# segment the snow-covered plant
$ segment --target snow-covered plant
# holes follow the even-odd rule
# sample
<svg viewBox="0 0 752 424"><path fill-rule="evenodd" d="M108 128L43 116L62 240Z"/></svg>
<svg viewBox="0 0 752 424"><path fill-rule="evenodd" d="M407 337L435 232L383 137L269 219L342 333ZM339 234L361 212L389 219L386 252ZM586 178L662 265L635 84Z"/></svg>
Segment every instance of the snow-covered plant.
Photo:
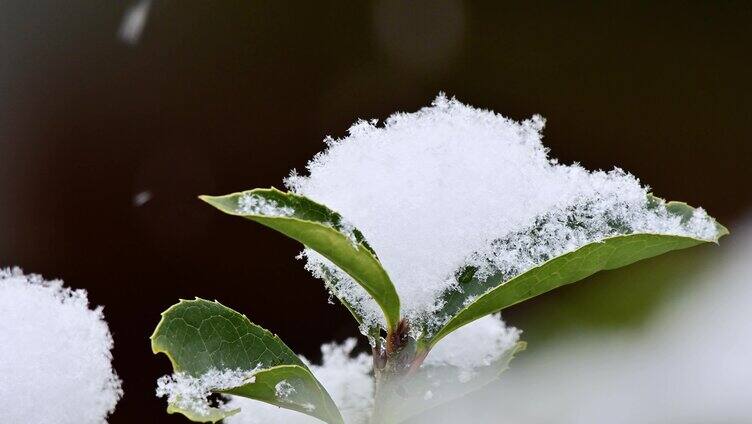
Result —
<svg viewBox="0 0 752 424"><path fill-rule="evenodd" d="M46 281L38 275L26 275L18 268L0 269L0 415L3 423L68 424L104 424L122 395L121 383L111 366L113 341L101 308L89 309L86 291L67 289L60 280Z"/></svg>
<svg viewBox="0 0 752 424"><path fill-rule="evenodd" d="M245 397L303 413L329 423L354 422L401 422L418 413L485 384L504 370L514 354L525 347L516 329L506 328L496 313L507 307L598 272L619 267L674 250L716 241L728 231L700 209L654 197L634 176L620 169L591 172L578 165L563 165L550 158L540 139L544 121L539 115L520 123L439 95L432 105L415 113L391 115L382 126L374 121L360 121L350 128L347 138L326 140L327 148L308 163L306 176L293 171L285 183L289 191L261 189L202 199L225 213L255 221L302 243L306 266L351 313L372 346L372 391L361 385L343 390L346 379L325 364L316 368L294 354L280 339L227 307L201 299L182 301L165 312L152 338L153 351L168 354L176 374L159 387L169 399L169 408L198 421L214 421L238 413L237 404L249 409L229 421L254 423L256 411L269 423L268 409L256 409L234 398L229 405L209 406L206 395L211 392ZM335 395L333 399L313 374L319 374ZM342 393L359 397L354 403ZM215 381L226 372L230 378ZM362 378L362 368L352 378Z"/></svg>

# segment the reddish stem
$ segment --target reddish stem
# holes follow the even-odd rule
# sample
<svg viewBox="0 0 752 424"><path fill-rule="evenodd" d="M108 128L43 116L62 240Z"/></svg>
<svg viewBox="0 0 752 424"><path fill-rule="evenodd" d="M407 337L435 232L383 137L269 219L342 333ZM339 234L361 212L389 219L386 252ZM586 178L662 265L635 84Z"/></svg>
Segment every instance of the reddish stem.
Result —
<svg viewBox="0 0 752 424"><path fill-rule="evenodd" d="M429 353L429 349L424 349L417 352L415 357L412 362L407 372L407 375L411 375L415 373L420 367Z"/></svg>

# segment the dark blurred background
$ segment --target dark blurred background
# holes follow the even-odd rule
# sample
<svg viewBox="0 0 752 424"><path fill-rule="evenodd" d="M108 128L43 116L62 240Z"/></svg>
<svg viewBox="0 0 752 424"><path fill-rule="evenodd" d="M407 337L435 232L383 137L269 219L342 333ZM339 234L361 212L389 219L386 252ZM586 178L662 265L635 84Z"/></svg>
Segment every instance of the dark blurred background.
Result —
<svg viewBox="0 0 752 424"><path fill-rule="evenodd" d="M153 1L141 36L125 39L117 34L126 10L138 2L3 0L0 4L0 266L16 265L89 291L91 303L103 305L115 340L114 363L126 393L109 423L186 422L180 417L166 416L164 401L154 398L155 378L170 371L166 358L152 356L148 339L163 310L180 298L204 297L218 300L247 314L255 322L279 334L294 350L316 360L320 343L358 334L345 308L329 304L322 283L313 279L293 257L301 247L270 230L223 215L196 200L198 194L217 194L263 186L278 186L292 168L300 169L321 148L325 135L342 136L357 118L384 118L394 111L413 111L428 104L439 91L519 120L538 112L548 119L544 142L562 162L578 161L589 168L622 167L647 181L658 195L703 206L730 228L751 204L752 40L752 6L747 2L589 4L574 2L507 4L496 1L404 1L352 2L222 1ZM523 329L532 349L554 335L595 327L636 326L681 287L682 277L693 273L714 255L712 246L657 258L622 270L606 273L505 311L506 321Z"/></svg>

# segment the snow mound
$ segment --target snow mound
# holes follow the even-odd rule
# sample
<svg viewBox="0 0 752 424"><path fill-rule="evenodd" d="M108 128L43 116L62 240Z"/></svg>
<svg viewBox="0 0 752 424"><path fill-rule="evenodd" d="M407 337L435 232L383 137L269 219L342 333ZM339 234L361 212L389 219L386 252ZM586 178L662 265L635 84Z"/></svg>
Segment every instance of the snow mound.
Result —
<svg viewBox="0 0 752 424"><path fill-rule="evenodd" d="M113 341L108 326L103 317L102 308L89 309L87 295L84 290L74 290L64 287L62 280L46 281L37 275L24 275L20 269L0 269L0 385L0 415L6 423L67 424L103 424L122 395L121 384L111 365Z"/></svg>
<svg viewBox="0 0 752 424"><path fill-rule="evenodd" d="M432 313L441 307L441 293L457 288L456 272L466 266L476 266L479 278L500 271L509 279L554 257L611 236L643 232L687 236L713 241L718 234L713 220L700 209L686 222L667 212L665 204L648 202L648 190L632 175L620 169L590 172L577 164L564 165L551 158L541 142L544 119L538 115L519 123L490 111L476 109L439 94L431 106L414 113L396 113L379 126L376 121L358 121L343 139L326 138L326 149L307 163L308 176L294 172L284 181L290 190L333 208L360 230L378 255L396 287L402 303L402 311L413 323L432 319ZM364 290L339 269L315 252L306 251L307 268L319 277L332 276L340 282L334 290L365 316L367 325L384 323L380 311Z"/></svg>

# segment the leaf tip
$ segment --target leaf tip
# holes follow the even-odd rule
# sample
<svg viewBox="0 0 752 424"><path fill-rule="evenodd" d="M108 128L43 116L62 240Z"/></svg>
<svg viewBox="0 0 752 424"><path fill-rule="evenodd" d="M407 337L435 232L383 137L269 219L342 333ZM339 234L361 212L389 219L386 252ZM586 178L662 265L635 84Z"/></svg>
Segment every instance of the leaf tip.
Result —
<svg viewBox="0 0 752 424"><path fill-rule="evenodd" d="M716 224L718 228L718 235L716 239L716 241L722 237L725 236L730 235L730 230L726 227L721 224L716 222Z"/></svg>
<svg viewBox="0 0 752 424"><path fill-rule="evenodd" d="M199 194L198 199L212 206L217 207L219 202L218 203L219 196L204 195L200 195Z"/></svg>

